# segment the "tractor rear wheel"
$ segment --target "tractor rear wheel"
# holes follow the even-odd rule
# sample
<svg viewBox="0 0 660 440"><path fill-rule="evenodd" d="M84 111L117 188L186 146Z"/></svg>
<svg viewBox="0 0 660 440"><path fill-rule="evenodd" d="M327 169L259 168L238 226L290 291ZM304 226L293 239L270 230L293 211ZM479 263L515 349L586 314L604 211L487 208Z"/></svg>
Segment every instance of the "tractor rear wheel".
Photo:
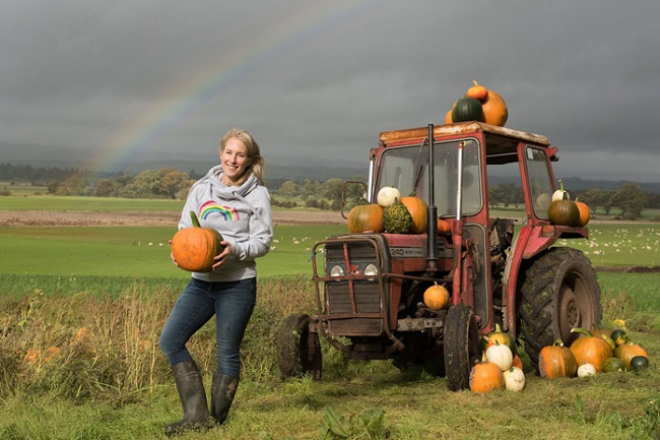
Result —
<svg viewBox="0 0 660 440"><path fill-rule="evenodd" d="M467 305L462 302L449 308L444 327L444 340L443 344L445 371L448 388L452 391L457 391L469 388L469 380L471 369L479 359L479 334L476 319L473 310Z"/></svg>
<svg viewBox="0 0 660 440"><path fill-rule="evenodd" d="M568 347L578 335L570 332L573 327L582 327L590 330L601 321L602 311L600 300L600 289L597 283L596 275L588 259L582 252L575 249L558 247L550 249L536 259L526 271L522 290L522 297L519 305L520 333L525 345L525 350L535 367L538 365L539 354L542 348L553 343L559 337Z"/></svg>
<svg viewBox="0 0 660 440"><path fill-rule="evenodd" d="M311 318L305 314L295 314L288 317L283 321L277 335L277 346L279 353L279 367L282 378L298 377L306 374L310 374L314 380L321 380L322 370L322 356L318 333L313 333L309 331L309 326Z"/></svg>

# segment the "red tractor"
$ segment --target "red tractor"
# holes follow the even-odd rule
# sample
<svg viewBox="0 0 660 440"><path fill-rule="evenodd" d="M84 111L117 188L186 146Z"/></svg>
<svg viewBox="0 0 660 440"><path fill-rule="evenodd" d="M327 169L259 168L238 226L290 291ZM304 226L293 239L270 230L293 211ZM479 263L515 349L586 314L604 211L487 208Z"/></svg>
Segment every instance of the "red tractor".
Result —
<svg viewBox="0 0 660 440"><path fill-rule="evenodd" d="M378 147L371 150L366 199L374 202L380 188L388 186L424 199L428 207L428 230L421 234L364 233L334 236L313 245L313 277L318 314L293 314L283 322L279 334L280 370L284 378L307 373L320 380L322 367L320 337L351 359L391 359L397 367L420 366L432 374L445 375L450 390L468 389L470 369L481 357L480 338L499 326L515 340L521 341L532 364L537 366L540 349L558 339L569 345L575 337L572 327L591 328L601 320L600 291L593 268L581 251L555 245L559 239L588 239L587 228L551 224L547 210L557 189L551 163L557 160L557 148L551 146L545 136L477 122L470 122L383 132ZM524 195L525 216L516 235L512 219L492 219L489 210L489 176L515 178ZM423 292L434 283L445 285L451 294L449 306L439 311L427 308L423 301ZM450 224L450 233L439 232L437 218Z"/></svg>

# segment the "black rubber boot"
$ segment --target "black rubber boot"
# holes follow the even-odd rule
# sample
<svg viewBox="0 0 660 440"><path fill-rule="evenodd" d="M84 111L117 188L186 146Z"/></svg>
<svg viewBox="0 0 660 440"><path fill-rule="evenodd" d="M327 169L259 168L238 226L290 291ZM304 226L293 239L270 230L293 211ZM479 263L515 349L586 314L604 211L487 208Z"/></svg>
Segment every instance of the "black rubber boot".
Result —
<svg viewBox="0 0 660 440"><path fill-rule="evenodd" d="M211 415L217 424L221 424L225 421L237 390L239 379L234 377L215 372L213 378L211 396Z"/></svg>
<svg viewBox="0 0 660 440"><path fill-rule="evenodd" d="M173 366L172 370L182 404L184 416L180 421L172 423L166 426L165 431L166 436L177 434L190 430L198 430L209 426L208 421L209 411L205 392L201 376L195 363L191 361L179 363Z"/></svg>

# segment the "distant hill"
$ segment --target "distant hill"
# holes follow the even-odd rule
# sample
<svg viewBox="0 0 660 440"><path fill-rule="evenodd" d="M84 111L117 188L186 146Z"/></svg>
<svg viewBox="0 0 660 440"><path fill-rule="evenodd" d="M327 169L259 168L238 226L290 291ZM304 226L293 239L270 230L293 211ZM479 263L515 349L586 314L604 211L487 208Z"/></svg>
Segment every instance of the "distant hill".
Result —
<svg viewBox="0 0 660 440"><path fill-rule="evenodd" d="M268 157L266 164L266 179L269 187L278 189L281 182L288 180L300 181L305 179L323 181L333 178L345 180L358 179L366 180L368 170L367 155L360 154L353 158L336 158L321 160L309 157L289 156ZM34 168L74 168L83 169L75 162L76 152L66 148L56 148L45 150L36 146L20 145L9 145L0 143L0 164L28 165ZM124 172L130 174L136 174L147 169L160 169L166 167L172 167L183 172L192 172L198 176L204 175L210 167L217 163L212 155L210 161L197 157L184 159L171 157L167 160L155 155L123 166L119 169L104 170L114 172ZM565 187L573 191L580 191L595 188L605 190L615 190L628 183L637 183L645 193L660 194L660 182L637 182L625 180L587 180L577 177L567 177L563 179ZM489 176L492 184L512 183L520 186L520 179L516 177L497 177Z"/></svg>

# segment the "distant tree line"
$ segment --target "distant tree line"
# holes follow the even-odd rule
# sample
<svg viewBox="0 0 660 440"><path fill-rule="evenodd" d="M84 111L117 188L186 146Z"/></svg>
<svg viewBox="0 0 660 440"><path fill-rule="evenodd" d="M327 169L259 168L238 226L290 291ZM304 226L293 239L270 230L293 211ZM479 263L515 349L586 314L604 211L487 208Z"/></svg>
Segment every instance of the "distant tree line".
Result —
<svg viewBox="0 0 660 440"><path fill-rule="evenodd" d="M626 183L616 190L603 190L594 188L582 191L570 191L571 198L580 200L588 205L592 214L600 212L609 215L613 209L620 209L621 217L627 219L635 219L640 218L644 209L660 209L660 194L649 194L644 192L639 185L632 183ZM489 187L488 192L489 204L494 205L501 205L505 207L524 203L522 188L509 183Z"/></svg>
<svg viewBox="0 0 660 440"><path fill-rule="evenodd" d="M35 186L46 186L49 194L106 197L184 199L192 183L201 176L192 169L188 174L169 167L158 170L145 170L136 175L130 175L121 173L98 175L75 168L40 168L27 165L13 165L0 162L0 181L9 182L29 182ZM280 185L276 188L270 187L273 205L289 208L296 207L307 207L328 210L341 210L343 181L339 179L329 179L325 181L306 180L279 180L275 181ZM628 219L640 218L644 209L660 209L660 194L644 192L638 184L628 183L615 190L604 190L595 188L582 191L571 191L572 199L578 199L586 203L594 214L600 212L609 215L614 208L620 210L622 217ZM489 187L488 192L489 204L507 207L524 203L522 189L514 184L509 183ZM344 192L346 209L356 204L364 203L364 188L359 185L346 185ZM6 190L2 193L6 195L11 191Z"/></svg>

